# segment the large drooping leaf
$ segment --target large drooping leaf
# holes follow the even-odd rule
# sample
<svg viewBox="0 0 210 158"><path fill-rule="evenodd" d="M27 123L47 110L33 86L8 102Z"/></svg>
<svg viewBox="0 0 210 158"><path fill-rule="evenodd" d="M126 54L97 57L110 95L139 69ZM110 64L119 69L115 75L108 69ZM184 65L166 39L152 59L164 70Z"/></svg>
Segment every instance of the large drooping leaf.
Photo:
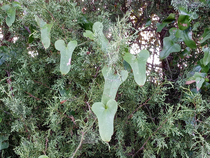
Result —
<svg viewBox="0 0 210 158"><path fill-rule="evenodd" d="M111 136L113 135L114 129L114 117L116 113L118 107L117 103L114 99L110 99L106 104L104 104L101 102L94 103L92 107L92 111L94 112L98 119L99 128L99 132L101 137L103 141L108 142L111 140Z"/></svg>
<svg viewBox="0 0 210 158"><path fill-rule="evenodd" d="M103 32L103 24L99 22L95 22L93 25L93 32L89 30L86 30L84 34L83 32L83 36L86 37L88 37L93 40L94 40L100 45L103 52L107 52L108 44L109 44L108 40L105 36Z"/></svg>
<svg viewBox="0 0 210 158"><path fill-rule="evenodd" d="M192 31L184 30L184 31L177 29L176 33L176 37L178 38L182 38L186 45L191 48L195 49L196 48L196 44L192 39Z"/></svg>
<svg viewBox="0 0 210 158"><path fill-rule="evenodd" d="M210 48L209 47L207 48L203 48L204 55L203 59L203 63L205 67L209 62L210 64Z"/></svg>
<svg viewBox="0 0 210 158"><path fill-rule="evenodd" d="M50 45L50 33L52 26L52 24L48 24L42 19L37 16L35 16L35 19L41 30L41 40L44 47L46 50Z"/></svg>
<svg viewBox="0 0 210 158"><path fill-rule="evenodd" d="M9 135L1 134L0 132L0 151L9 147L9 142L8 141Z"/></svg>
<svg viewBox="0 0 210 158"><path fill-rule="evenodd" d="M3 5L2 8L7 14L6 20L6 24L10 27L14 22L15 20L16 10L18 7L19 9L21 5L19 4L21 3L19 3L15 1L16 2L12 2L12 5Z"/></svg>
<svg viewBox="0 0 210 158"><path fill-rule="evenodd" d="M108 47L109 42L108 41L103 32L103 24L100 22L95 22L93 25L93 32L94 32L96 37L99 38L103 53L104 51L105 53Z"/></svg>
<svg viewBox="0 0 210 158"><path fill-rule="evenodd" d="M204 32L201 37L200 40L201 44L202 43L209 39L210 37L210 29L206 28L204 31Z"/></svg>
<svg viewBox="0 0 210 158"><path fill-rule="evenodd" d="M196 88L198 92L199 90L202 86L203 82L204 84L205 79L204 78L206 77L206 73L203 73L195 72L195 74L186 81L186 84L190 84L196 82Z"/></svg>
<svg viewBox="0 0 210 158"><path fill-rule="evenodd" d="M60 70L63 75L67 74L70 70L71 64L72 54L77 45L77 41L70 41L67 46L67 48L65 42L62 40L57 40L55 43L55 48L60 51L61 55L60 64Z"/></svg>
<svg viewBox="0 0 210 158"><path fill-rule="evenodd" d="M165 37L163 40L163 48L161 52L160 53L160 59L166 59L164 58L168 57L169 54L173 52L179 52L181 49L180 45L174 42L174 40L169 37Z"/></svg>
<svg viewBox="0 0 210 158"><path fill-rule="evenodd" d="M161 22L163 23L157 23L156 27L157 25L157 32L161 32L162 29L168 24L174 21L175 19L175 14L171 14L173 13L169 14L169 16L165 19Z"/></svg>
<svg viewBox="0 0 210 158"><path fill-rule="evenodd" d="M144 84L146 81L146 64L148 57L149 59L150 53L146 50L141 50L141 52L137 54L137 56L134 55L129 53L126 53L123 58L124 58L124 60L130 64L133 71L134 77L135 82L140 86L144 85Z"/></svg>
<svg viewBox="0 0 210 158"><path fill-rule="evenodd" d="M127 79L128 73L127 71L123 70L119 73L115 73L113 69L113 68L106 66L102 69L102 73L104 77L105 81L103 93L102 97L102 101L100 101L104 104L105 104L111 99L115 99L117 91L120 85Z"/></svg>

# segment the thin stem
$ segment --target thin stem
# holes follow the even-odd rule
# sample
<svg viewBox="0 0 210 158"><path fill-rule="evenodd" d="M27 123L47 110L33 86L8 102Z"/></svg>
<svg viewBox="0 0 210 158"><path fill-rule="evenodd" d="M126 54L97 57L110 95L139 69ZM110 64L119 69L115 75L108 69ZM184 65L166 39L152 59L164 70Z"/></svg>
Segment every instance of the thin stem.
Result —
<svg viewBox="0 0 210 158"><path fill-rule="evenodd" d="M82 145L82 144L84 137L84 136L87 132L93 125L96 120L96 118L95 118L92 124L87 130L83 131L82 130L82 134L79 145L78 146L73 154L71 158L73 158L76 154L78 150L79 150Z"/></svg>

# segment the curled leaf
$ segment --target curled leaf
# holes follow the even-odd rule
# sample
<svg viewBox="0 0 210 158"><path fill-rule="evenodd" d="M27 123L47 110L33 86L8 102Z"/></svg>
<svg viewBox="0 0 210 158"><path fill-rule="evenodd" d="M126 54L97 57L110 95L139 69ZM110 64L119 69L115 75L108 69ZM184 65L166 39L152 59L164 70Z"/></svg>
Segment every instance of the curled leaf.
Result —
<svg viewBox="0 0 210 158"><path fill-rule="evenodd" d="M70 41L67 46L67 48L65 42L62 40L57 40L55 43L55 48L60 51L61 55L60 64L60 70L63 75L67 74L70 70L71 64L72 54L77 45L77 41Z"/></svg>
<svg viewBox="0 0 210 158"><path fill-rule="evenodd" d="M102 71L105 81L104 89L102 97L102 103L105 104L111 99L115 99L117 91L120 85L127 79L128 73L127 71L123 70L118 74L117 72L116 75L114 71L111 67L105 66L102 70Z"/></svg>
<svg viewBox="0 0 210 158"><path fill-rule="evenodd" d="M117 111L118 106L116 101L114 99L110 99L106 104L104 104L101 102L94 103L92 107L93 112L94 112L98 119L99 129L99 133L103 141L108 142L111 140L111 136L113 135L114 129L114 117Z"/></svg>
<svg viewBox="0 0 210 158"><path fill-rule="evenodd" d="M123 58L124 58L124 60L130 64L133 71L134 77L135 82L140 86L144 85L144 84L146 81L146 65L147 59L148 59L150 55L148 51L146 50L141 50L141 52L137 54L137 56L134 55L129 53L126 53Z"/></svg>
<svg viewBox="0 0 210 158"><path fill-rule="evenodd" d="M35 19L39 26L41 30L41 40L44 47L46 50L50 45L50 33L52 26L52 24L48 24L42 19L37 16L35 16Z"/></svg>

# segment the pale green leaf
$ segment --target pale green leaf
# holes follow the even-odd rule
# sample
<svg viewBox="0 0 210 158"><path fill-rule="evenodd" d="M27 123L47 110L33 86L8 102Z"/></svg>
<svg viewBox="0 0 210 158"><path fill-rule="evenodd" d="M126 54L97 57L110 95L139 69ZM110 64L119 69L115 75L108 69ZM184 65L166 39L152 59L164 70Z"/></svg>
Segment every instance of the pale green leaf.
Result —
<svg viewBox="0 0 210 158"><path fill-rule="evenodd" d="M92 31L88 30L86 30L83 34L84 37L87 37L91 39L92 40L94 40L94 35Z"/></svg>
<svg viewBox="0 0 210 158"><path fill-rule="evenodd" d="M113 135L114 129L114 117L117 111L118 106L116 101L112 99L111 99L105 104L104 104L101 102L94 103L92 107L93 112L94 112L98 119L99 129L99 133L103 141L108 142L111 140L111 136Z"/></svg>
<svg viewBox="0 0 210 158"><path fill-rule="evenodd" d="M108 40L105 36L103 32L103 24L99 22L95 22L93 25L93 31L95 35L97 41L98 38L100 40L98 41L101 46L102 51L105 52L107 51L108 45L109 44Z"/></svg>
<svg viewBox="0 0 210 158"><path fill-rule="evenodd" d="M77 45L77 41L70 41L67 46L67 48L65 42L62 40L57 40L55 43L55 48L60 51L61 55L60 64L60 70L63 75L67 74L70 70L72 57L72 54Z"/></svg>
<svg viewBox="0 0 210 158"><path fill-rule="evenodd" d="M44 47L46 50L50 45L50 33L52 26L52 24L48 24L42 19L37 16L35 16L35 19L41 30L41 40Z"/></svg>
<svg viewBox="0 0 210 158"><path fill-rule="evenodd" d="M50 32L52 27L52 24L45 24L45 26L41 27L41 40L44 47L46 50L50 45L50 34L51 36Z"/></svg>
<svg viewBox="0 0 210 158"><path fill-rule="evenodd" d="M137 54L137 56L134 55L129 53L126 53L123 58L124 58L124 60L130 64L133 71L134 77L135 82L140 86L144 85L144 84L146 81L146 64L148 57L149 59L150 53L146 50L141 50L141 52Z"/></svg>
<svg viewBox="0 0 210 158"><path fill-rule="evenodd" d="M114 70L110 67L106 66L102 69L102 73L104 77L105 81L104 89L102 97L102 103L105 104L111 99L115 99L117 91L120 85L127 79L128 73L126 70L122 70L119 74L114 72Z"/></svg>
<svg viewBox="0 0 210 158"><path fill-rule="evenodd" d="M42 155L37 158L49 158L49 157L45 155Z"/></svg>
<svg viewBox="0 0 210 158"><path fill-rule="evenodd" d="M204 66L206 66L210 61L210 48L203 48L204 55L203 62Z"/></svg>

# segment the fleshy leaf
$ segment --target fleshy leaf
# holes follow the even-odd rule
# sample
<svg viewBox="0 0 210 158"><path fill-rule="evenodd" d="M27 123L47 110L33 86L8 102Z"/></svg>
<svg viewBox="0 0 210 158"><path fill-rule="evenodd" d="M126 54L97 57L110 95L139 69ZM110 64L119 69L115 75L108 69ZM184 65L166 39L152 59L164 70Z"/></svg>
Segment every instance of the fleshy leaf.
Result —
<svg viewBox="0 0 210 158"><path fill-rule="evenodd" d="M94 40L94 35L92 31L88 30L86 30L83 34L84 37L87 37L91 39L92 40Z"/></svg>
<svg viewBox="0 0 210 158"><path fill-rule="evenodd" d="M203 48L204 55L203 62L204 66L206 66L210 61L210 48Z"/></svg>
<svg viewBox="0 0 210 158"><path fill-rule="evenodd" d="M180 30L184 30L188 28L190 25L190 17L187 15L179 15L178 22L178 26Z"/></svg>
<svg viewBox="0 0 210 158"><path fill-rule="evenodd" d="M102 51L105 52L106 52L107 48L109 43L103 32L103 24L99 22L95 22L93 25L93 31L95 34L96 38L99 38L100 44L102 48Z"/></svg>
<svg viewBox="0 0 210 158"><path fill-rule="evenodd" d="M130 64L133 71L134 77L135 82L140 86L144 85L144 84L146 81L146 64L148 57L149 59L150 53L146 50L141 50L141 52L137 54L137 58L135 55L128 53L125 54L123 58L124 58L124 60Z"/></svg>
<svg viewBox="0 0 210 158"><path fill-rule="evenodd" d="M160 53L160 59L166 59L164 58L168 57L169 54L173 52L179 52L181 49L180 45L176 43L174 43L174 40L169 37L165 37L163 40L163 48L161 52Z"/></svg>
<svg viewBox="0 0 210 158"><path fill-rule="evenodd" d="M65 42L62 40L57 40L55 43L55 48L60 51L61 55L60 66L60 70L63 75L67 74L70 70L71 64L72 54L77 45L77 41L70 41L67 46L67 48Z"/></svg>
<svg viewBox="0 0 210 158"><path fill-rule="evenodd" d="M195 49L196 48L196 44L192 39L192 31L190 31L190 32L185 30L183 31L178 29L176 33L176 37L178 38L182 38L186 45L191 48Z"/></svg>
<svg viewBox="0 0 210 158"><path fill-rule="evenodd" d="M46 50L50 45L50 33L52 26L52 24L48 24L42 19L37 16L35 16L35 19L39 26L41 30L41 40L44 47Z"/></svg>
<svg viewBox="0 0 210 158"><path fill-rule="evenodd" d="M105 79L104 92L103 90L102 101L100 101L104 104L105 104L111 99L115 99L117 91L120 85L127 79L128 73L126 70L122 70L119 74L117 73L115 74L114 70L110 67L106 66L102 69L102 73Z"/></svg>
<svg viewBox="0 0 210 158"><path fill-rule="evenodd" d="M37 158L49 158L49 157L45 155L42 155Z"/></svg>
<svg viewBox="0 0 210 158"><path fill-rule="evenodd" d="M106 104L104 104L101 102L94 103L92 107L92 111L94 112L98 119L99 128L99 132L101 137L103 141L108 142L111 140L111 136L113 135L114 129L114 117L117 111L118 106L116 101L114 99L110 99Z"/></svg>
<svg viewBox="0 0 210 158"><path fill-rule="evenodd" d="M210 29L206 28L204 31L203 35L201 36L200 41L202 43L209 39L210 37Z"/></svg>

